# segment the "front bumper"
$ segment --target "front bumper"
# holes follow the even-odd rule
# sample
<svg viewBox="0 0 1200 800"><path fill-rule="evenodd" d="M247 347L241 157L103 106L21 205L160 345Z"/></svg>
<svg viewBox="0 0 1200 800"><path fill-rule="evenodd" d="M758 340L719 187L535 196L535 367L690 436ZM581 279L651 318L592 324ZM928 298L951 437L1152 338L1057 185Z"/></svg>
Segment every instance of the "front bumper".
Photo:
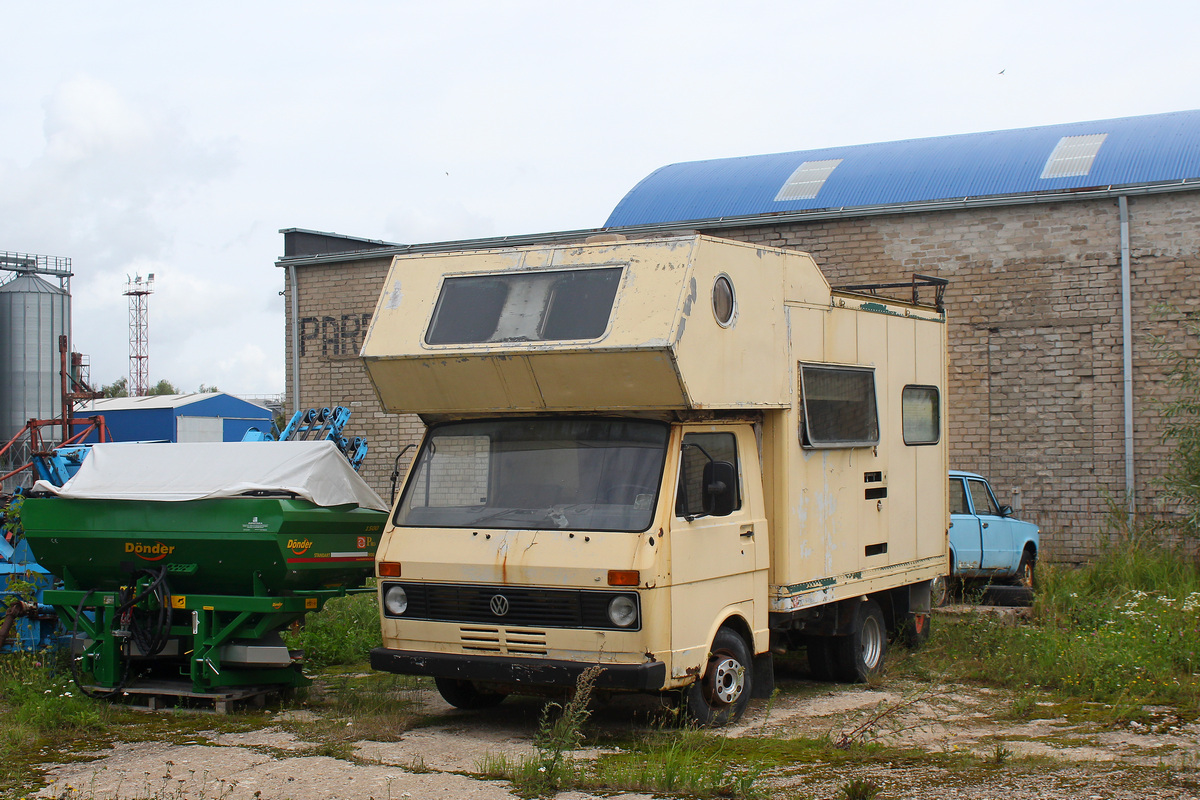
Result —
<svg viewBox="0 0 1200 800"><path fill-rule="evenodd" d="M401 674L421 675L533 687L569 687L575 685L579 675L594 664L571 661L435 653L393 650L380 647L370 651L370 664L373 669ZM593 686L598 689L649 692L662 691L666 682L666 666L664 662L657 661L640 664L600 664L602 670Z"/></svg>

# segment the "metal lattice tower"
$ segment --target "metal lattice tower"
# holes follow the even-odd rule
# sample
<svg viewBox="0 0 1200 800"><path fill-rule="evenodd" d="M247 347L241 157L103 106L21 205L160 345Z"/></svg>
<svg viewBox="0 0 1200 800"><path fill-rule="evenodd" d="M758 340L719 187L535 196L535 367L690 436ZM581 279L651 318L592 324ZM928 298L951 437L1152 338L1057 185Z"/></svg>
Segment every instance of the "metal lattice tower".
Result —
<svg viewBox="0 0 1200 800"><path fill-rule="evenodd" d="M154 274L150 273L144 280L139 274L128 279L124 295L129 298L129 379L127 388L129 396L145 396L149 390L148 365L148 297L153 291Z"/></svg>

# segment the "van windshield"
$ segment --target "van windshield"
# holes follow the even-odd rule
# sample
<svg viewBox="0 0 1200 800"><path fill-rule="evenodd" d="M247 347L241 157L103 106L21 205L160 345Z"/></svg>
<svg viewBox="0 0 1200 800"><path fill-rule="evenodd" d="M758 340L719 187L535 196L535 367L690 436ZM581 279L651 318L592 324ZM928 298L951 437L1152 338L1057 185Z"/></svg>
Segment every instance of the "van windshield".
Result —
<svg viewBox="0 0 1200 800"><path fill-rule="evenodd" d="M540 529L636 532L646 530L652 522L664 466L669 430L667 424L653 421L598 419L518 419L475 421L443 424L429 430L395 515L394 525L409 527Z"/></svg>

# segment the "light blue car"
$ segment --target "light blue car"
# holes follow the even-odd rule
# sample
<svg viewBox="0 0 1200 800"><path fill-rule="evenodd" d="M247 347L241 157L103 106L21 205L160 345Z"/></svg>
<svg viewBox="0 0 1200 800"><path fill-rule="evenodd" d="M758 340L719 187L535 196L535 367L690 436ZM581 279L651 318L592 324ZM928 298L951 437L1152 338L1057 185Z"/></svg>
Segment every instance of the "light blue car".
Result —
<svg viewBox="0 0 1200 800"><path fill-rule="evenodd" d="M1011 506L998 504L986 479L979 475L960 471L949 471L949 489L951 520L949 534L950 579L985 579L989 581L1005 581L1032 588L1039 545L1039 530L1036 525L1013 518ZM945 602L949 582L944 580L934 584L934 601Z"/></svg>

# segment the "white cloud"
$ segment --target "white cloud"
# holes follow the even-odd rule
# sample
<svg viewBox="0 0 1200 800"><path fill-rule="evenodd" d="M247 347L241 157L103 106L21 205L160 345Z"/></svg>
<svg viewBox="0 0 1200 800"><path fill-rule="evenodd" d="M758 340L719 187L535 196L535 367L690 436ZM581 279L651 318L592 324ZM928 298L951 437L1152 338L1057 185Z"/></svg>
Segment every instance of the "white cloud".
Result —
<svg viewBox="0 0 1200 800"><path fill-rule="evenodd" d="M151 374L192 389L201 382L234 391L283 391L282 275L272 264L283 248L279 228L304 227L402 243L597 227L633 184L666 163L1138 114L1200 107L1200 83L1180 78L1200 72L1200 55L1192 43L1200 6L1180 0L1130 7L1112 0L967 4L940 0L822 4L756 0L735 4L713 0L613 0L604 6L533 0L306 4L213 2L202 8L164 4L111 6L68 0L55 4L1 4L0 99L0 248L72 257L76 346L92 356L93 376L107 383L127 367L126 274L156 272L158 289L150 301ZM1132 58L1095 58L1093 54L1126 52L1130 42L1155 42Z"/></svg>

